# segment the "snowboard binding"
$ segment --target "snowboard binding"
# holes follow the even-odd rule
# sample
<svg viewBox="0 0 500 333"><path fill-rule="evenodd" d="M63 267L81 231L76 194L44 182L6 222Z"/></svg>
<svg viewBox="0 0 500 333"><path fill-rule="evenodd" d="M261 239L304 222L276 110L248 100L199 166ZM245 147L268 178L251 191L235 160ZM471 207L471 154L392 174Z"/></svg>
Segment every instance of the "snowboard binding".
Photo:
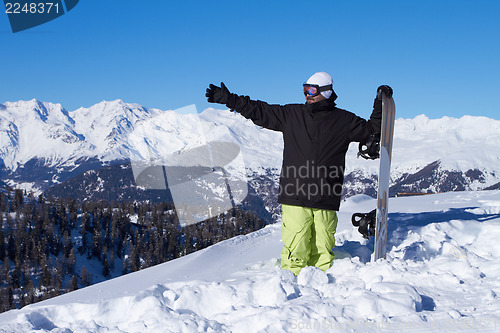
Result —
<svg viewBox="0 0 500 333"><path fill-rule="evenodd" d="M360 142L358 147L359 151L357 155L359 157L357 158L362 157L365 159L369 159L374 160L380 157L380 135L378 134L372 134L364 141L366 142Z"/></svg>
<svg viewBox="0 0 500 333"><path fill-rule="evenodd" d="M368 213L356 213L352 215L352 224L357 227L358 227L358 231L362 234L364 239L369 239L370 237L375 235L376 213L376 209L375 209Z"/></svg>

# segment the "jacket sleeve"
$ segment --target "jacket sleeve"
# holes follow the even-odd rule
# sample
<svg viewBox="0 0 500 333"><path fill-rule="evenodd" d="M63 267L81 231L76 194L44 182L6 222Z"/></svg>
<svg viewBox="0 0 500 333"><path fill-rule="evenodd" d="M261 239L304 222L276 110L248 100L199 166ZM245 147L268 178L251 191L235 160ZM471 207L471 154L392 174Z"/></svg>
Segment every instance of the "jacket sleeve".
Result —
<svg viewBox="0 0 500 333"><path fill-rule="evenodd" d="M226 106L236 111L241 114L246 118L252 120L255 124L274 131L282 131L286 113L285 106L277 105L272 105L262 101L256 100L252 100L247 96L239 96L235 94L231 94L227 103Z"/></svg>
<svg viewBox="0 0 500 333"><path fill-rule="evenodd" d="M376 98L375 97L372 113L368 121L358 116L354 116L351 124L350 137L350 141L363 142L367 139L369 135L374 134L380 134L381 130L382 112L382 101Z"/></svg>

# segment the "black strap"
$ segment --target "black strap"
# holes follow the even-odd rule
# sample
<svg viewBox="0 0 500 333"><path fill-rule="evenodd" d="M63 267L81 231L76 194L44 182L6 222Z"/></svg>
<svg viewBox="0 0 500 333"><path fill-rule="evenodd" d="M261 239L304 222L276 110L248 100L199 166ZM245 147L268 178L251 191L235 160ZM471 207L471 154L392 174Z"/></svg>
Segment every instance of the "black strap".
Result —
<svg viewBox="0 0 500 333"><path fill-rule="evenodd" d="M365 239L369 239L369 237L375 235L376 212L376 209L375 209L368 213L356 213L352 215L352 224L357 227L358 227L358 231L362 234Z"/></svg>
<svg viewBox="0 0 500 333"><path fill-rule="evenodd" d="M372 159L372 160L376 159L380 157L380 135L378 134L372 134L364 141L366 142L360 142L358 147L359 151L357 155L358 157L362 157L366 159Z"/></svg>
<svg viewBox="0 0 500 333"><path fill-rule="evenodd" d="M331 85L323 86L319 87L318 91L320 92L324 91L333 90L333 86L330 84Z"/></svg>

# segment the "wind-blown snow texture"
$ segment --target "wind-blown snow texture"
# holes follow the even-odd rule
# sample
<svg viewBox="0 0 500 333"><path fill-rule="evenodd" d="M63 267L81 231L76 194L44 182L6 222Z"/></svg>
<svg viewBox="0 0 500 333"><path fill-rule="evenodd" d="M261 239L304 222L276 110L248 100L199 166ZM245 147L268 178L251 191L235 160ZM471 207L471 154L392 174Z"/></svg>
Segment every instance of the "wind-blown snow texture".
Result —
<svg viewBox="0 0 500 333"><path fill-rule="evenodd" d="M0 332L50 331L57 332L264 332L402 332L445 331L478 332L497 331L500 323L500 191L460 192L414 197L390 199L388 259L369 262L374 240L367 242L350 224L350 215L356 211L367 211L376 205L374 199L361 195L351 197L341 207L335 260L333 266L325 273L315 268L306 268L297 276L279 269L280 225L275 224L248 235L225 241L185 257L16 310L0 314Z"/></svg>

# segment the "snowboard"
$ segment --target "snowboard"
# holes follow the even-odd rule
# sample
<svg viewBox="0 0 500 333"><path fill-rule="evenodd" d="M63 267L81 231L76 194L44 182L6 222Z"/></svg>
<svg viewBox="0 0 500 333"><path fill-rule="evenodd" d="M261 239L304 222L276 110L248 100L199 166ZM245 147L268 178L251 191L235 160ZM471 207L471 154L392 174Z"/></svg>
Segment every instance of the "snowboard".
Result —
<svg viewBox="0 0 500 333"><path fill-rule="evenodd" d="M360 143L358 156L368 159L373 159L380 158L377 197L377 208L368 213L355 213L352 217L352 222L357 228L366 240L375 235L373 261L386 257L387 245L388 213L388 205L390 174L395 116L395 104L393 98L382 93L382 117L380 138L371 136L366 143Z"/></svg>
<svg viewBox="0 0 500 333"><path fill-rule="evenodd" d="M381 258L386 258L387 244L388 214L388 207L390 172L392 153L393 140L395 117L395 104L393 98L389 97L382 93L382 117L380 143L380 161L378 185L375 231L374 253L372 258L373 262Z"/></svg>

